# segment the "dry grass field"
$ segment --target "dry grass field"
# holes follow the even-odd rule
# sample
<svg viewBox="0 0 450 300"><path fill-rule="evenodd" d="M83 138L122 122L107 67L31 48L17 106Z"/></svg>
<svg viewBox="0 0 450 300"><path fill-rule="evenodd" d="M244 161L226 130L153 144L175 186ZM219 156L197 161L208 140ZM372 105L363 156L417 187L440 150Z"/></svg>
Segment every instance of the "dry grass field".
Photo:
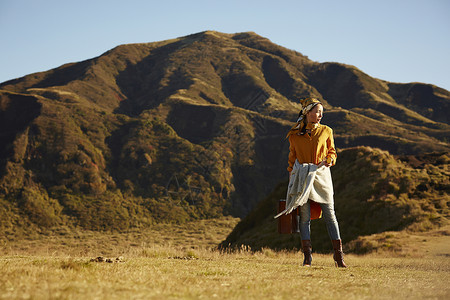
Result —
<svg viewBox="0 0 450 300"><path fill-rule="evenodd" d="M223 253L213 249L231 230L238 220L230 218L216 220L192 222L185 226L160 225L144 232L114 233L79 232L61 230L51 233L0 241L0 299L256 299L286 299L307 297L313 299L450 299L450 237L446 228L423 234L396 234L397 242L403 244L412 244L401 252L384 252L361 256L346 255L347 269L335 268L330 254L313 254L313 268L301 267L301 254L293 252L276 252L266 248L256 253L245 249L230 253ZM113 258L122 257L122 261L115 263L90 261L98 256Z"/></svg>

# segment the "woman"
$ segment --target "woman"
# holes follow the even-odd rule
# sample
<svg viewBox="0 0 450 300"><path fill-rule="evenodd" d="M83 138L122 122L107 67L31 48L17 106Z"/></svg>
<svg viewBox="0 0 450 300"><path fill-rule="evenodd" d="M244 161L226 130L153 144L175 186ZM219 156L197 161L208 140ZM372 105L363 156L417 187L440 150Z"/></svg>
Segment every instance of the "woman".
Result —
<svg viewBox="0 0 450 300"><path fill-rule="evenodd" d="M332 167L336 162L336 153L332 131L330 127L320 124L323 114L323 107L319 100L315 98L305 98L300 101L302 106L297 123L289 132L287 136L289 138L290 148L288 161L289 165L287 169L291 178L293 168L296 161L300 164L313 164L318 166L318 169ZM332 241L334 252L333 258L338 267L347 267L343 259L342 243L341 241L338 223L334 211L334 203L332 195L331 173L327 170L329 174L331 195L328 199L318 201L322 210L322 214L327 226L328 233ZM306 203L300 206L300 230L302 242L302 248L304 255L303 266L311 266L312 258L311 254L312 250L310 235L311 205L311 201L306 199Z"/></svg>

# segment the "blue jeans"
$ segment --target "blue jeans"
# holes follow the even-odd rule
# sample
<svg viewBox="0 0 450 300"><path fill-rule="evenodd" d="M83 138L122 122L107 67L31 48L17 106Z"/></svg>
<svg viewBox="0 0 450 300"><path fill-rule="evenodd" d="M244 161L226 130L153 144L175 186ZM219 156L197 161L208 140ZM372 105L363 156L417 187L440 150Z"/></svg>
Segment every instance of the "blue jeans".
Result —
<svg viewBox="0 0 450 300"><path fill-rule="evenodd" d="M333 204L324 204L320 203L322 211L322 216L326 224L328 233L331 240L341 240L340 235L338 223L337 219L335 215L334 206ZM309 201L300 207L300 231L302 240L310 240L310 199Z"/></svg>

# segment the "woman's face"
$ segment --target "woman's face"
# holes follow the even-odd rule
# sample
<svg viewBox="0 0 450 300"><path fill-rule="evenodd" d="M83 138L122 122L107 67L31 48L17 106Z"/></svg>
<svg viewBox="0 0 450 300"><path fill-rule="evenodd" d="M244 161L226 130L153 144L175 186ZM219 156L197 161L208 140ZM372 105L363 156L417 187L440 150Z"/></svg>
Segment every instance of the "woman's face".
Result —
<svg viewBox="0 0 450 300"><path fill-rule="evenodd" d="M323 114L323 107L321 104L317 104L312 110L307 113L307 122L310 123L319 123L322 118Z"/></svg>

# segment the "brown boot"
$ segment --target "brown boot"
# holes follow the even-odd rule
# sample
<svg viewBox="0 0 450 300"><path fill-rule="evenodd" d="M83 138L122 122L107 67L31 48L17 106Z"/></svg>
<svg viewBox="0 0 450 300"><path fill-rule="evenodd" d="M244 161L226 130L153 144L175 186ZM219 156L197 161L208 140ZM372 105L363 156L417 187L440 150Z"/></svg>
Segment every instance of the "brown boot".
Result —
<svg viewBox="0 0 450 300"><path fill-rule="evenodd" d="M311 252L312 254L312 248L311 241L309 240L302 240L302 248L304 255L303 267L304 266L311 266L312 261L312 257Z"/></svg>
<svg viewBox="0 0 450 300"><path fill-rule="evenodd" d="M346 268L347 266L344 261L343 259L343 255L342 244L341 240L332 240L333 250L334 248L334 253L333 257L335 262L335 265L338 267Z"/></svg>

